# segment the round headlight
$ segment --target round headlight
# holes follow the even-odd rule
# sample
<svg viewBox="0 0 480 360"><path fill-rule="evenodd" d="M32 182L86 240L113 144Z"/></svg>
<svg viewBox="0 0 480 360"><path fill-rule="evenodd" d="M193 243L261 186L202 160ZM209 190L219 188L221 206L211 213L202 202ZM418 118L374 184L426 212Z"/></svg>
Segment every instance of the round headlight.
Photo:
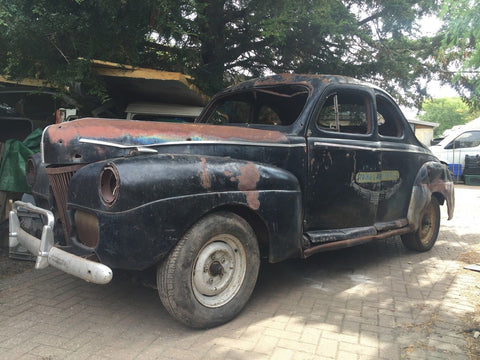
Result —
<svg viewBox="0 0 480 360"><path fill-rule="evenodd" d="M113 206L113 205L118 197L120 185L118 170L114 164L107 164L103 169L100 175L99 193L101 198L103 202L106 206Z"/></svg>
<svg viewBox="0 0 480 360"><path fill-rule="evenodd" d="M32 187L35 181L37 171L37 167L35 162L33 158L29 157L26 164L26 170L25 168L26 177L26 181L29 187Z"/></svg>

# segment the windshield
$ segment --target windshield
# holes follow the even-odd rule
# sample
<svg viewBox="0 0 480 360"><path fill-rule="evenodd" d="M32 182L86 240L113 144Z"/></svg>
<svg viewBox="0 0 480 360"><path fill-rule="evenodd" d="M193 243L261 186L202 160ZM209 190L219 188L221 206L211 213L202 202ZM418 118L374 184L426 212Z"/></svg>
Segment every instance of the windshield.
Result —
<svg viewBox="0 0 480 360"><path fill-rule="evenodd" d="M304 108L309 92L307 88L299 85L282 85L273 87L252 89L248 91L228 95L217 100L200 122L219 125L240 124L249 124L287 126L293 124Z"/></svg>

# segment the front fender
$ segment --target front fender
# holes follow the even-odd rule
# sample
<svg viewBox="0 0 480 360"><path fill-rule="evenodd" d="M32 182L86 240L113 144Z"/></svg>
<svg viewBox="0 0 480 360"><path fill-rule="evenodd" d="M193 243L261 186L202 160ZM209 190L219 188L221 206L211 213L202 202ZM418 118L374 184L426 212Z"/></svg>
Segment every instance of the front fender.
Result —
<svg viewBox="0 0 480 360"><path fill-rule="evenodd" d="M269 242L269 260L274 262L290 257L298 256L301 247L302 217L301 191L297 178L288 171L273 166L223 157L210 157L194 155L154 155L104 161L86 166L77 171L70 182L68 203L72 213L77 210L93 214L97 218L98 230L82 232L87 234L98 233L99 241L95 246L95 251L100 259L111 267L131 269L143 269L160 261L195 222L210 212L220 209L230 209L250 208L265 225ZM100 174L106 165L117 167L119 178L119 194L116 202L110 208L101 202L98 191Z"/></svg>
<svg viewBox="0 0 480 360"><path fill-rule="evenodd" d="M244 194L245 204L254 211L260 207L258 192L264 190L275 190L300 191L299 183L295 176L288 171L272 166L224 157L192 155L168 155L164 154L115 159L91 164L80 169L72 178L69 188L68 205L93 209L109 212L120 212L129 210L149 203L174 197L190 196L199 194L229 192L239 191ZM104 204L99 197L100 174L106 165L114 165L118 171L119 179L118 198L114 204Z"/></svg>
<svg viewBox="0 0 480 360"><path fill-rule="evenodd" d="M447 205L448 221L453 217L454 209L454 183L448 168L442 163L432 161L424 164L420 169L417 174L413 187L407 217L409 225L413 230L417 230L420 224L423 212L430 201L432 194L437 193L441 194Z"/></svg>

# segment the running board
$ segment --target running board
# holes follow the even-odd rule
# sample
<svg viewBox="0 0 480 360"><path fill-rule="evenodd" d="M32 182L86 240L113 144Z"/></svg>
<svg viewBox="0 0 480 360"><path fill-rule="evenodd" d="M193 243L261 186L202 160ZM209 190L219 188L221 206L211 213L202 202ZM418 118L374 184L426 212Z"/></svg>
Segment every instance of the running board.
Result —
<svg viewBox="0 0 480 360"><path fill-rule="evenodd" d="M380 233L381 234L359 236L343 240L339 240L320 244L303 250L302 258L306 258L316 253L340 249L354 246L362 244L369 242L373 240L377 240L399 235L405 234L413 231L411 227L405 225L405 227ZM306 236L309 237L308 233Z"/></svg>

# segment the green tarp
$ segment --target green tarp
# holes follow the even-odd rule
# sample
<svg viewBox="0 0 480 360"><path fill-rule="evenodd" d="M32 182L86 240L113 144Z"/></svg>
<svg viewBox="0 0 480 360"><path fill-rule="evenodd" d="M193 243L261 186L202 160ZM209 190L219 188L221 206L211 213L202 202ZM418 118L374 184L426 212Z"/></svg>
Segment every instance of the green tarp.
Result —
<svg viewBox="0 0 480 360"><path fill-rule="evenodd" d="M40 151L40 144L42 133L42 129L36 129L22 142L18 140L12 139L6 141L3 154L0 165L0 191L29 193L30 189L26 182L25 173L26 162L29 155L33 154Z"/></svg>

